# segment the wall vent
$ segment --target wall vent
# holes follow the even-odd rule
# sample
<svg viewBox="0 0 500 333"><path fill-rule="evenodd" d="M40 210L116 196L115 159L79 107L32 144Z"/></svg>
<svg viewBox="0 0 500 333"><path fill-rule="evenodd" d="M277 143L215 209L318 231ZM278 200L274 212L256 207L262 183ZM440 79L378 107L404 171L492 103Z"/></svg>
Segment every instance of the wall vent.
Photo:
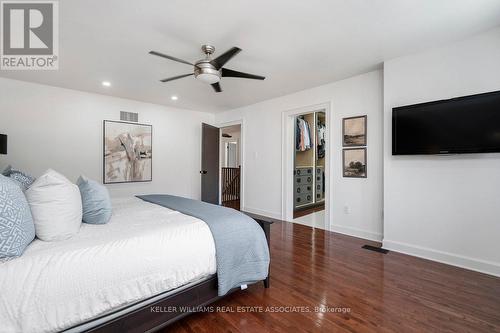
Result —
<svg viewBox="0 0 500 333"><path fill-rule="evenodd" d="M121 121L134 122L138 122L138 113L134 113L130 112L120 111L120 119Z"/></svg>
<svg viewBox="0 0 500 333"><path fill-rule="evenodd" d="M390 251L389 250L374 246L368 245L363 245L362 248L365 249L377 252L384 254L386 254Z"/></svg>

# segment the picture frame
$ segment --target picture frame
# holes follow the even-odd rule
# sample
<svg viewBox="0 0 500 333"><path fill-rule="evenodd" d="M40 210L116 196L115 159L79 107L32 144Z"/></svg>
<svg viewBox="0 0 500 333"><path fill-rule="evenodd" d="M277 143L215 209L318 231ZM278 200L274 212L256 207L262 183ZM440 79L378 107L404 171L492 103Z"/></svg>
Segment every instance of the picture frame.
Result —
<svg viewBox="0 0 500 333"><path fill-rule="evenodd" d="M103 184L110 184L146 182L152 182L152 164L153 152L152 148L153 134L152 125L121 121L103 120Z"/></svg>
<svg viewBox="0 0 500 333"><path fill-rule="evenodd" d="M349 148L343 149L342 159L343 171L343 177L350 178L367 178L367 147L360 147L358 148Z"/></svg>
<svg viewBox="0 0 500 333"><path fill-rule="evenodd" d="M367 115L358 116L343 118L342 127L342 135L343 147L366 146L367 144Z"/></svg>

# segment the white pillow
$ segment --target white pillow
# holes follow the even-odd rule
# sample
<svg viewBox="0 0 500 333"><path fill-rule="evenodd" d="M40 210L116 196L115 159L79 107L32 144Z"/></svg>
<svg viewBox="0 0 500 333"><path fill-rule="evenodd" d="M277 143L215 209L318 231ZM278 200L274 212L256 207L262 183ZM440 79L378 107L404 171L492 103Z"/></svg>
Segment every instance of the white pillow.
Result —
<svg viewBox="0 0 500 333"><path fill-rule="evenodd" d="M30 206L35 228L36 236L40 239L46 241L55 241L67 239L78 233L82 220L82 203L79 188L74 184L60 174L53 170L49 169L31 185L31 187L24 193Z"/></svg>

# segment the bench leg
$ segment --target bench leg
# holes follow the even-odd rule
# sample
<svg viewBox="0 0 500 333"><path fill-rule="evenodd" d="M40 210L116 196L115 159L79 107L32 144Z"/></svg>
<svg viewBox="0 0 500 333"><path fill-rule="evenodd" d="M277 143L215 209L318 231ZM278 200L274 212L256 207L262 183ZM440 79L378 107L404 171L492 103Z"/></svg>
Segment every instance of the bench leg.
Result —
<svg viewBox="0 0 500 333"><path fill-rule="evenodd" d="M257 221L262 228L265 234L269 249L270 252L270 225L269 223L265 223L257 219L256 221ZM270 287L270 267L269 270L268 277L264 280L263 281L265 289Z"/></svg>

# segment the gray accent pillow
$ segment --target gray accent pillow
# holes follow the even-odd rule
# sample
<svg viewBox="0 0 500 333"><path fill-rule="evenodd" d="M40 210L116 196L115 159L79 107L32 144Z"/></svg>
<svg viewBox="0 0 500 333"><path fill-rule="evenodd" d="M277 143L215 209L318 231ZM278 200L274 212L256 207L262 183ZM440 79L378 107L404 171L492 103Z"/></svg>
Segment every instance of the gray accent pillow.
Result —
<svg viewBox="0 0 500 333"><path fill-rule="evenodd" d="M13 169L10 165L1 173L5 176L10 178L15 181L18 186L20 186L24 193L34 182L36 178L30 175L19 170Z"/></svg>
<svg viewBox="0 0 500 333"><path fill-rule="evenodd" d="M35 237L35 229L29 205L20 187L12 180L0 174L0 259L20 256Z"/></svg>
<svg viewBox="0 0 500 333"><path fill-rule="evenodd" d="M84 176L80 176L77 182L78 187L79 187L82 200L83 216L83 222L91 224L105 224L110 220L112 213L112 206L108 190L105 186L93 180L88 179Z"/></svg>

